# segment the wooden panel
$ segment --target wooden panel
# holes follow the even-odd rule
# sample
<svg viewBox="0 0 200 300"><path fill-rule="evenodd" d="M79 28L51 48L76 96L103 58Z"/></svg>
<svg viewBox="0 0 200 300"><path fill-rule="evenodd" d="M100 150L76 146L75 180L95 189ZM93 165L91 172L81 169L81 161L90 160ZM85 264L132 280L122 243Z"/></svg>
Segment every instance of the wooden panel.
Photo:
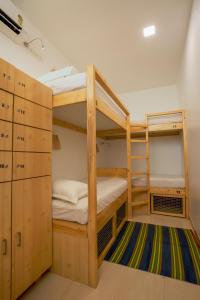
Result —
<svg viewBox="0 0 200 300"><path fill-rule="evenodd" d="M29 286L39 278L41 274L47 270L52 265L52 236L51 201L51 177L43 177L39 178L17 181L12 183L13 196L12 201L12 222L13 226L12 239L13 249L12 253L13 265L12 275L13 283L13 298L15 299L21 295Z"/></svg>
<svg viewBox="0 0 200 300"><path fill-rule="evenodd" d="M86 101L86 88L85 88L77 90L68 92L67 92L56 95L53 96L53 107L59 107L61 106L74 104Z"/></svg>
<svg viewBox="0 0 200 300"><path fill-rule="evenodd" d="M184 127L183 126L182 122L178 123L173 123L157 124L149 125L148 128L149 132L160 131L175 130L180 130Z"/></svg>
<svg viewBox="0 0 200 300"><path fill-rule="evenodd" d="M0 182L11 181L12 175L12 152L6 152L0 151Z"/></svg>
<svg viewBox="0 0 200 300"><path fill-rule="evenodd" d="M74 236L70 234L68 235L67 233L54 231L53 234L53 266L52 271L57 274L64 277L77 281L81 283L88 284L88 238Z"/></svg>
<svg viewBox="0 0 200 300"><path fill-rule="evenodd" d="M71 123L65 121L57 118L53 118L53 125L59 126L65 128L79 132L85 134L87 134L87 129L81 127Z"/></svg>
<svg viewBox="0 0 200 300"><path fill-rule="evenodd" d="M16 151L23 151L42 152L51 152L52 148L52 132L21 125L15 124L14 123L13 136L13 150Z"/></svg>
<svg viewBox="0 0 200 300"><path fill-rule="evenodd" d="M12 123L0 120L0 150L7 150L11 151L12 149Z"/></svg>
<svg viewBox="0 0 200 300"><path fill-rule="evenodd" d="M74 222L63 220L54 219L53 222L53 230L57 232L61 232L66 233L70 235L70 234L74 236L78 236L87 237L87 225L83 224L81 224Z"/></svg>
<svg viewBox="0 0 200 300"><path fill-rule="evenodd" d="M9 92L13 93L14 91L14 72L15 68L11 65L5 61L0 58L0 88Z"/></svg>
<svg viewBox="0 0 200 300"><path fill-rule="evenodd" d="M13 103L13 95L2 90L0 90L0 119L10 121L12 121Z"/></svg>
<svg viewBox="0 0 200 300"><path fill-rule="evenodd" d="M46 107L51 109L52 107L52 90L46 86L42 84L28 75L17 69L15 71L15 94L21 97L29 100Z"/></svg>
<svg viewBox="0 0 200 300"><path fill-rule="evenodd" d="M11 282L11 183L1 183L0 186L0 251L1 249L0 256L0 299L3 300L10 300Z"/></svg>
<svg viewBox="0 0 200 300"><path fill-rule="evenodd" d="M185 195L185 189L183 188L165 188L155 187L151 187L150 190L151 193L163 195L172 195L174 196Z"/></svg>
<svg viewBox="0 0 200 300"><path fill-rule="evenodd" d="M31 102L18 97L14 97L14 122L17 123L27 125L44 129L49 130L53 129L52 128L52 111L46 108L40 106Z"/></svg>
<svg viewBox="0 0 200 300"><path fill-rule="evenodd" d="M97 176L100 177L127 177L127 169L125 168L97 168Z"/></svg>
<svg viewBox="0 0 200 300"><path fill-rule="evenodd" d="M43 153L32 153L14 152L13 155L13 180L23 179L27 178L36 177L40 176L51 175L51 154Z"/></svg>

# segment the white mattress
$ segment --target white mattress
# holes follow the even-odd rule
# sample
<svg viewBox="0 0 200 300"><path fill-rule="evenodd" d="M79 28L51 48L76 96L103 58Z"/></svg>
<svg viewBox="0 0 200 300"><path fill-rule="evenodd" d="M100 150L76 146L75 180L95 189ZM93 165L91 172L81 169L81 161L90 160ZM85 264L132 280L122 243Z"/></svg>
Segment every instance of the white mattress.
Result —
<svg viewBox="0 0 200 300"><path fill-rule="evenodd" d="M100 213L103 209L118 198L127 188L127 180L123 178L113 178L103 177L97 179L97 213ZM55 199L52 200L53 212L53 219L60 219L70 221L77 222L81 224L86 224L88 221L88 198L86 197L80 200L79 200L77 204L72 204L68 202Z"/></svg>
<svg viewBox="0 0 200 300"><path fill-rule="evenodd" d="M71 75L66 77L57 79L47 83L45 84L48 85L53 91L53 93L54 95L82 88L86 87L86 73L79 73L77 74Z"/></svg>
<svg viewBox="0 0 200 300"><path fill-rule="evenodd" d="M151 175L150 178L150 186L153 187L179 188L184 188L185 186L185 182L184 177L180 176L166 175ZM132 180L133 185L136 186L146 186L147 182L145 177L133 177Z"/></svg>
<svg viewBox="0 0 200 300"><path fill-rule="evenodd" d="M175 123L182 122L182 115L179 113L175 114L171 114L163 115L156 117L149 117L148 120L148 124L151 125L171 123Z"/></svg>

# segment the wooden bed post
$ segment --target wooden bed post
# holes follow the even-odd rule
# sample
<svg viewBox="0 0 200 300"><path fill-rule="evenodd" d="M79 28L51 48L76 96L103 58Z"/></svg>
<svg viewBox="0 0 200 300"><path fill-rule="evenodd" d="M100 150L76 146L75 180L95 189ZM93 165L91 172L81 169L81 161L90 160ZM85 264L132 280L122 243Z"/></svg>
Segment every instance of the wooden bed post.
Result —
<svg viewBox="0 0 200 300"><path fill-rule="evenodd" d="M183 137L184 161L184 166L185 184L185 202L186 200L185 206L186 218L189 218L189 172L188 155L188 140L186 120L186 112L184 109L182 112L183 130Z"/></svg>
<svg viewBox="0 0 200 300"><path fill-rule="evenodd" d="M98 282L98 270L97 247L97 207L96 184L96 110L95 87L95 70L94 65L89 65L87 68L87 149L88 171L88 250L89 267L88 270L88 282L91 287L96 287Z"/></svg>
<svg viewBox="0 0 200 300"><path fill-rule="evenodd" d="M128 114L127 119L127 129L126 133L127 145L127 168L128 186L128 219L132 218L132 183L131 165L132 164L131 155L131 140L130 123L130 117Z"/></svg>

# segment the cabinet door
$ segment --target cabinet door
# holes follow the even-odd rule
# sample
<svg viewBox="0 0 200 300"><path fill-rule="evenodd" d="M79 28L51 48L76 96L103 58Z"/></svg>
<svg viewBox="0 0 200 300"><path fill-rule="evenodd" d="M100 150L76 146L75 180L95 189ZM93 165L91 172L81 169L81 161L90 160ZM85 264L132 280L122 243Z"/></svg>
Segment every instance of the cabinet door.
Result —
<svg viewBox="0 0 200 300"><path fill-rule="evenodd" d="M11 284L11 183L0 183L0 252L0 299L3 300L10 300Z"/></svg>
<svg viewBox="0 0 200 300"><path fill-rule="evenodd" d="M0 60L0 88L9 92L13 93L14 91L14 72L15 68L11 65L5 61L1 59Z"/></svg>
<svg viewBox="0 0 200 300"><path fill-rule="evenodd" d="M15 74L15 94L23 98L27 99L43 106L51 109L52 107L52 90L38 81L34 79L20 70L16 69Z"/></svg>
<svg viewBox="0 0 200 300"><path fill-rule="evenodd" d="M51 204L51 177L48 176L39 178L17 181L12 183L12 224L13 232L12 230L13 260L12 278L13 286L13 298L17 298L34 282L39 278L41 274L47 270L52 265L52 227Z"/></svg>
<svg viewBox="0 0 200 300"><path fill-rule="evenodd" d="M14 122L17 123L30 126L48 130L52 130L52 110L43 107L18 97L14 97Z"/></svg>
<svg viewBox="0 0 200 300"><path fill-rule="evenodd" d="M23 179L27 178L51 175L51 154L49 153L34 153L18 152L14 152L13 155L13 180Z"/></svg>
<svg viewBox="0 0 200 300"><path fill-rule="evenodd" d="M0 150L12 151L12 123L0 120Z"/></svg>
<svg viewBox="0 0 200 300"><path fill-rule="evenodd" d="M0 182L2 182L11 181L12 177L12 152L0 151Z"/></svg>
<svg viewBox="0 0 200 300"><path fill-rule="evenodd" d="M12 121L13 103L13 95L2 90L0 90L0 119L8 121Z"/></svg>
<svg viewBox="0 0 200 300"><path fill-rule="evenodd" d="M52 150L52 132L44 130L34 128L22 125L14 124L13 135L13 150L15 151L19 151L40 152L51 152Z"/></svg>

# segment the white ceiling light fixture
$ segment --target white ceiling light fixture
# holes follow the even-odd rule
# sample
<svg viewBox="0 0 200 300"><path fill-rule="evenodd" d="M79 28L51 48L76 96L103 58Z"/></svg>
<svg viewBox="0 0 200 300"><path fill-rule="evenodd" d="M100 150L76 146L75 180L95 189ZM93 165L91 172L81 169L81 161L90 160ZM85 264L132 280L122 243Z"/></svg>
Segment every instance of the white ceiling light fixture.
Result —
<svg viewBox="0 0 200 300"><path fill-rule="evenodd" d="M152 26L145 27L143 30L143 34L145 38L152 36L156 34L156 26L154 25L150 25Z"/></svg>

